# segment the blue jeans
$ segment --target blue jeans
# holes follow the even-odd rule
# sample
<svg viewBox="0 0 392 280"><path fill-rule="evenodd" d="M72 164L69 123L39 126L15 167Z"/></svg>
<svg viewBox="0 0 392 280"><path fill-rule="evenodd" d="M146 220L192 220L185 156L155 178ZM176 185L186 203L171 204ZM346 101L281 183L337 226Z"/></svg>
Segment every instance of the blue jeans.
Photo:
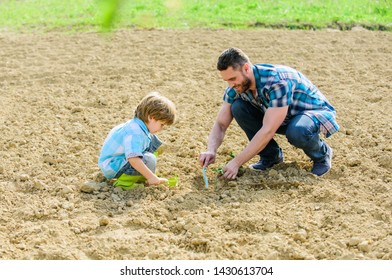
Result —
<svg viewBox="0 0 392 280"><path fill-rule="evenodd" d="M326 157L327 149L327 144L319 137L320 130L319 125L314 122L313 119L306 115L302 114L293 117L288 124L280 126L277 131L278 134L285 135L289 143L294 146L303 150L310 159L316 162L322 160ZM250 103L239 98L235 100L231 107L231 111L235 119L247 136L250 141L261 128L263 124L264 112L263 112L255 107ZM273 139L271 139L264 149L259 154L259 156L264 159L270 159L272 160L278 158L280 153L280 148L277 142Z"/></svg>
<svg viewBox="0 0 392 280"><path fill-rule="evenodd" d="M154 153L162 144L158 137L152 134L152 138L149 147L143 154L142 160L147 167L154 173L155 173L156 169L157 159ZM131 166L131 165L128 160L127 162L120 170L116 175L115 178L119 177L123 174L140 176L141 174Z"/></svg>

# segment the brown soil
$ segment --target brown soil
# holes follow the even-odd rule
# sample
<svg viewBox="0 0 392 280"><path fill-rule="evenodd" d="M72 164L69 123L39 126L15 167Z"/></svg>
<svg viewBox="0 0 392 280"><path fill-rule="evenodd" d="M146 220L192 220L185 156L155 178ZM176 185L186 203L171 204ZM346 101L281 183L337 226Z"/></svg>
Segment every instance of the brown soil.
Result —
<svg viewBox="0 0 392 280"><path fill-rule="evenodd" d="M392 200L392 44L392 33L357 30L347 32L335 31L288 31L278 30L224 31L194 30L188 31L158 30L127 30L104 36L93 33L66 34L62 33L28 34L0 33L0 126L2 133L0 147L0 259L392 259L392 231L391 222ZM254 173L245 166L245 174L235 181L227 182L218 180L212 168L223 167L231 152L237 154L247 143L245 136L235 123L231 126L219 151L217 162L209 170L210 188L204 187L197 159L200 152L205 150L208 135L221 102L225 85L215 69L216 60L221 51L230 46L242 47L254 63L277 63L292 66L304 73L322 90L336 108L341 131L327 140L334 150L333 169L324 178L317 178L309 173L311 164L301 150L295 149L281 136L276 137L285 153L285 162L265 173ZM147 93L156 89L177 103L180 122L158 134L166 144L166 151L158 159L158 173L164 177L179 176L180 186L170 190L159 187L147 187L126 191L109 187L100 174L97 160L103 140L113 126L130 118L139 100Z"/></svg>

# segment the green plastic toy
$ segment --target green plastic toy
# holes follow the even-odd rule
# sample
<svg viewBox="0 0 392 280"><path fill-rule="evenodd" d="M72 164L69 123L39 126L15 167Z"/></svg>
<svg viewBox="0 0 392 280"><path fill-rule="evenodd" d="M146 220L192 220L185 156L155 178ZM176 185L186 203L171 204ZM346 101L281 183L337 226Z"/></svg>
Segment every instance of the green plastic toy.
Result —
<svg viewBox="0 0 392 280"><path fill-rule="evenodd" d="M136 187L143 186L146 181L146 180L143 176L139 175L134 175L122 174L113 184L113 186L120 187L125 190L127 190L132 189Z"/></svg>
<svg viewBox="0 0 392 280"><path fill-rule="evenodd" d="M113 186L120 187L125 190L129 190L138 187L144 187L146 180L143 176L139 175L134 175L122 174L113 184ZM168 179L168 186L170 187L174 187L178 186L178 177L172 177Z"/></svg>

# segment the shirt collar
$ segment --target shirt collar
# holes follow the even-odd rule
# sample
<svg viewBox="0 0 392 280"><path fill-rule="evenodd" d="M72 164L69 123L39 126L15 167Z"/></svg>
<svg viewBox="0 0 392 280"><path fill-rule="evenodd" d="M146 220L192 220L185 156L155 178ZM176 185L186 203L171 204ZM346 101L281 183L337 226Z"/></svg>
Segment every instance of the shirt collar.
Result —
<svg viewBox="0 0 392 280"><path fill-rule="evenodd" d="M136 117L135 116L134 120L146 134L149 138L150 137L150 133L145 123L140 119Z"/></svg>
<svg viewBox="0 0 392 280"><path fill-rule="evenodd" d="M253 65L252 70L253 68L253 73L255 78L256 86L256 92L257 90L257 89L262 87L261 85L260 76L258 70L259 69L255 66L257 65Z"/></svg>

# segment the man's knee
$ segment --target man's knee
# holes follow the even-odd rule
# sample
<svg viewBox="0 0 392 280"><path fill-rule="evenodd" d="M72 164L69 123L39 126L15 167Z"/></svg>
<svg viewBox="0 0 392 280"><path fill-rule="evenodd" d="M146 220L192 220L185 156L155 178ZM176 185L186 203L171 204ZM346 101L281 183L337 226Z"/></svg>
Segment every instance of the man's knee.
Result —
<svg viewBox="0 0 392 280"><path fill-rule="evenodd" d="M312 142L317 139L313 139L318 136L318 135L312 132L306 127L296 125L294 126L289 126L286 131L286 137L289 143L295 147L303 149L313 144Z"/></svg>
<svg viewBox="0 0 392 280"><path fill-rule="evenodd" d="M306 115L299 115L292 120L287 127L286 133L286 137L289 143L295 147L304 149L308 148L312 148L319 145L319 139L320 141L319 132L319 128L317 124L313 120L313 119Z"/></svg>

